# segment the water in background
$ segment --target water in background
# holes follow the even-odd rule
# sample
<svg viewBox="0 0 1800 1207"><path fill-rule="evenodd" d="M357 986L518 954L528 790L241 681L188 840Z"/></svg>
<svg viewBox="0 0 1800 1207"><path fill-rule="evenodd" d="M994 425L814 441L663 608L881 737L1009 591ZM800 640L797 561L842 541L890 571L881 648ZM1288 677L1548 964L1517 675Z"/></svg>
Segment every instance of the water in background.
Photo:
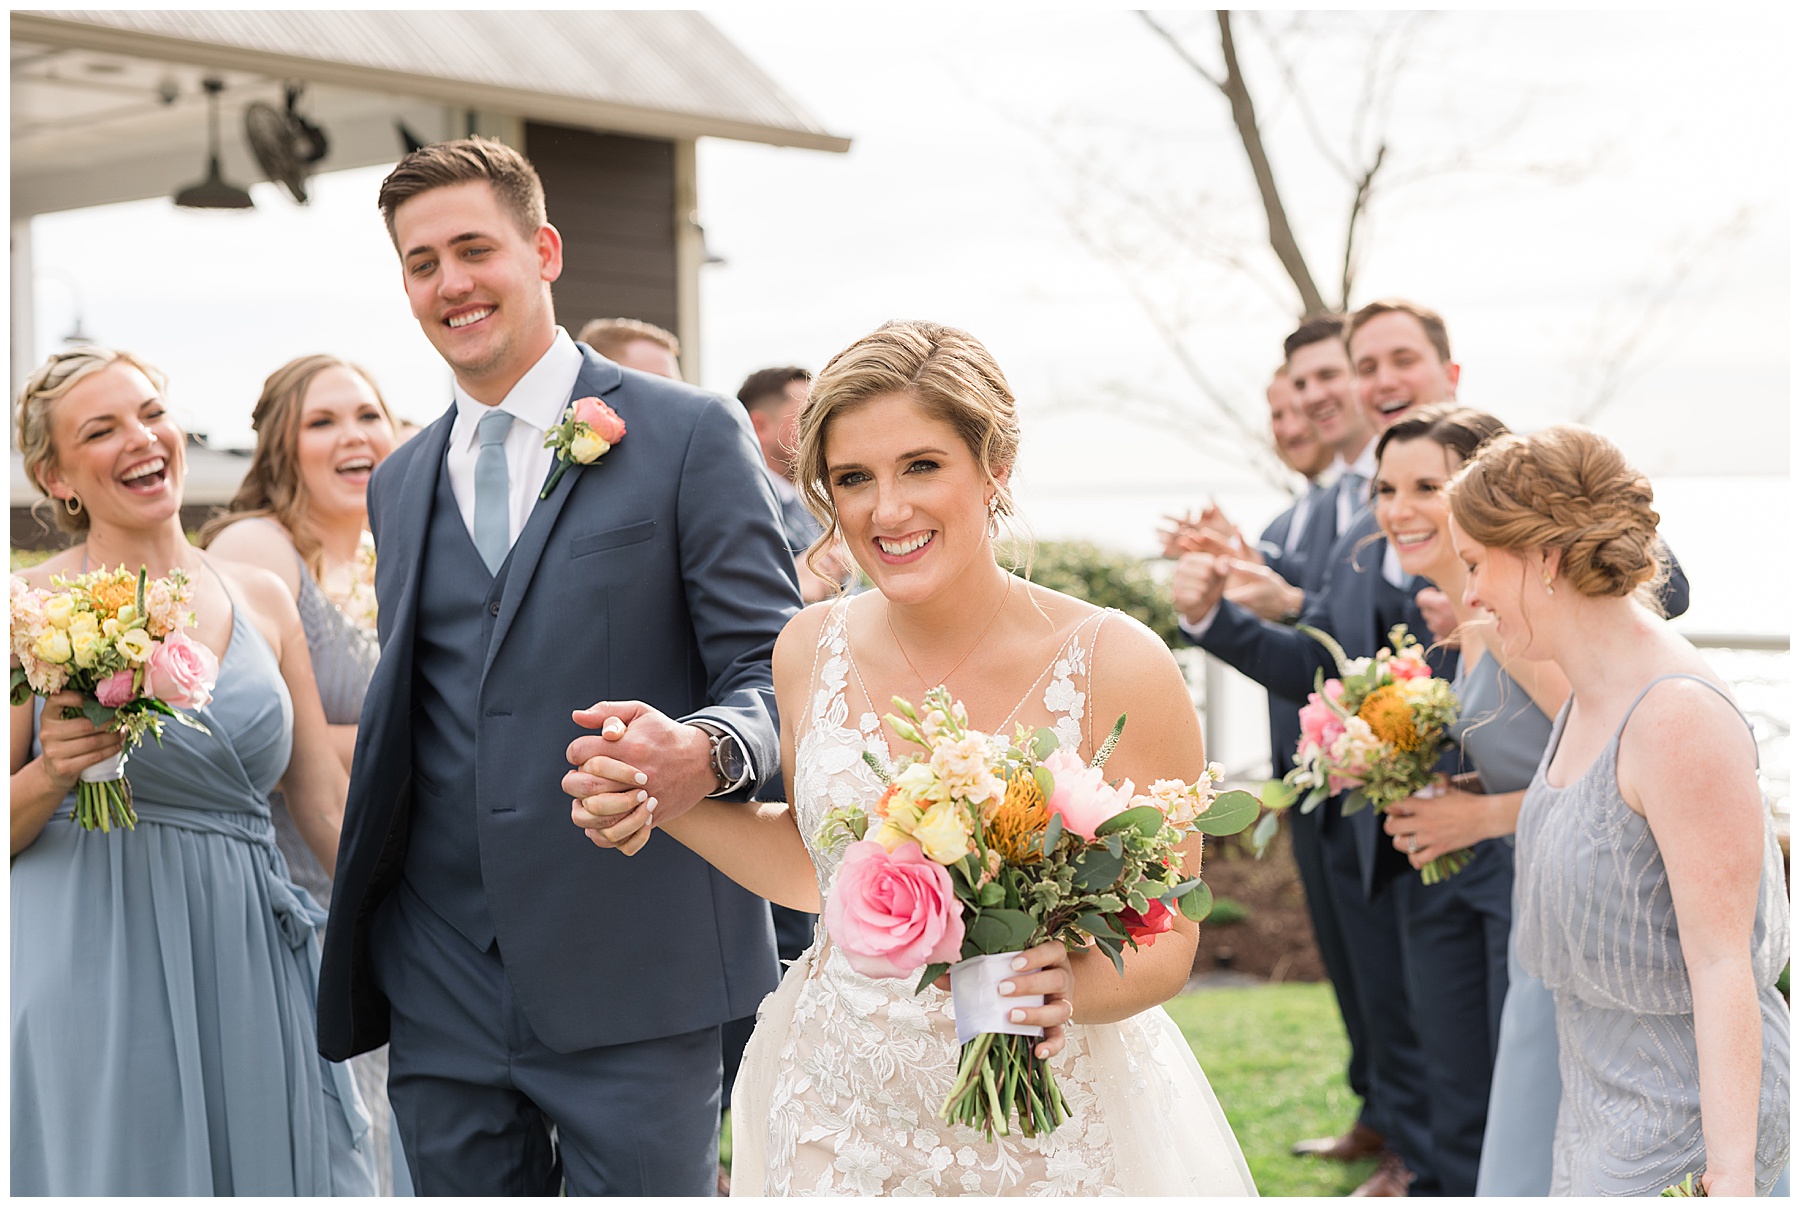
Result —
<svg viewBox="0 0 1800 1207"><path fill-rule="evenodd" d="M1793 604L1792 540L1785 522L1791 513L1790 480L1785 477L1671 477L1654 483L1663 534L1680 559L1693 591L1690 609L1676 624L1686 634L1789 635ZM1019 493L1024 516L1039 539L1083 539L1149 557L1158 552L1154 534L1162 515L1200 506L1207 498L1204 486L1174 482L1034 481L1022 474ZM1789 651L1705 649L1709 661L1730 684L1757 731L1765 789L1783 817L1789 809L1789 733L1792 705ZM1266 775L1269 753L1264 694L1253 682L1227 670L1224 698L1208 719L1214 751L1234 775ZM1242 528L1254 534L1287 504L1277 492L1236 483L1217 492L1218 503Z"/></svg>

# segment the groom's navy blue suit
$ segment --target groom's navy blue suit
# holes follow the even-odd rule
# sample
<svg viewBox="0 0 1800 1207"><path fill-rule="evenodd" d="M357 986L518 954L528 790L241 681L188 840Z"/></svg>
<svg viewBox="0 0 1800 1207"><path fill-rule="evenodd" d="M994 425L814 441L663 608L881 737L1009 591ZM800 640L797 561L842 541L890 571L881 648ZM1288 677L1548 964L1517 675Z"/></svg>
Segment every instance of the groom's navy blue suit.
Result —
<svg viewBox="0 0 1800 1207"><path fill-rule="evenodd" d="M599 396L624 419L628 434L595 465L571 468L533 510L497 573L488 573L457 510L444 459L455 407L387 458L370 483L382 654L362 712L320 980L320 1050L338 1060L391 1040L390 1088L420 1192L553 1193L565 1165L570 1193L710 1194L719 1087L718 1024L750 1014L776 981L768 907L667 836L657 835L634 857L595 848L574 824L561 786L567 743L583 733L569 713L601 700L642 700L674 718L706 717L737 734L759 779L780 764L769 657L777 634L800 603L773 500L743 409L686 385L623 369L586 348L572 397Z"/></svg>

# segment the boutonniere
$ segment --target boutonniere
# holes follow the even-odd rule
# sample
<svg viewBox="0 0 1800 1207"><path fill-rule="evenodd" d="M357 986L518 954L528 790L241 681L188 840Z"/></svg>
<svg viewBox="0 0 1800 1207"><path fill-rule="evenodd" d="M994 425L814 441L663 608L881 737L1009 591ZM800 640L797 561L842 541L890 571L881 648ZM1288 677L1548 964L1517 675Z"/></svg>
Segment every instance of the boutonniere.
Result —
<svg viewBox="0 0 1800 1207"><path fill-rule="evenodd" d="M594 463L624 437L627 428L620 416L598 398L590 396L575 400L566 411L562 422L548 430L544 447L556 449L556 467L540 494L540 499L547 498L571 463L586 465Z"/></svg>

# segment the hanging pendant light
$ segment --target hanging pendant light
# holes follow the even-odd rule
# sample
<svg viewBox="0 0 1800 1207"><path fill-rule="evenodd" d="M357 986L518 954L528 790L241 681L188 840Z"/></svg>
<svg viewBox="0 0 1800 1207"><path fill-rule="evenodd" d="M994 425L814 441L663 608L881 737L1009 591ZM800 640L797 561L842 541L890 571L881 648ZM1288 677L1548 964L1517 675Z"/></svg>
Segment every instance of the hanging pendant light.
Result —
<svg viewBox="0 0 1800 1207"><path fill-rule="evenodd" d="M208 95L209 115L209 164L206 179L177 193L173 201L179 207L204 209L248 209L254 207L254 202L246 190L227 183L222 179L219 152L218 97L224 86L219 79L210 78L203 80L203 86Z"/></svg>

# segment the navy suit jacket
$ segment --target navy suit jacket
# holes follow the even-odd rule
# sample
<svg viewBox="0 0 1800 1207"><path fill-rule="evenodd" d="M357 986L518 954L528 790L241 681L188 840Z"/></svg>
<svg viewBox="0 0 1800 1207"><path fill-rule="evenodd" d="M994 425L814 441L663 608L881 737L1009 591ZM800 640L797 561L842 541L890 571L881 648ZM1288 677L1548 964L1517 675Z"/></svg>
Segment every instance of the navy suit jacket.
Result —
<svg viewBox="0 0 1800 1207"><path fill-rule="evenodd" d="M480 683L478 770L467 792L477 817L483 882L500 952L523 1015L546 1045L563 1052L688 1032L751 1013L776 980L773 938L767 907L677 842L658 834L634 857L595 848L572 822L561 785L568 742L583 734L569 713L600 700L642 700L675 718L709 717L740 735L758 780L780 765L770 659L776 636L801 603L774 500L744 408L692 387L622 368L582 347L584 363L571 398L598 395L624 419L628 434L594 465L570 467L517 536ZM435 488L455 414L454 407L385 460L371 480L369 513L378 548L377 590L382 651L361 716L319 983L319 1049L337 1061L387 1041L390 1008L371 974L369 932L373 914L402 878L411 819L413 650L422 552Z"/></svg>

